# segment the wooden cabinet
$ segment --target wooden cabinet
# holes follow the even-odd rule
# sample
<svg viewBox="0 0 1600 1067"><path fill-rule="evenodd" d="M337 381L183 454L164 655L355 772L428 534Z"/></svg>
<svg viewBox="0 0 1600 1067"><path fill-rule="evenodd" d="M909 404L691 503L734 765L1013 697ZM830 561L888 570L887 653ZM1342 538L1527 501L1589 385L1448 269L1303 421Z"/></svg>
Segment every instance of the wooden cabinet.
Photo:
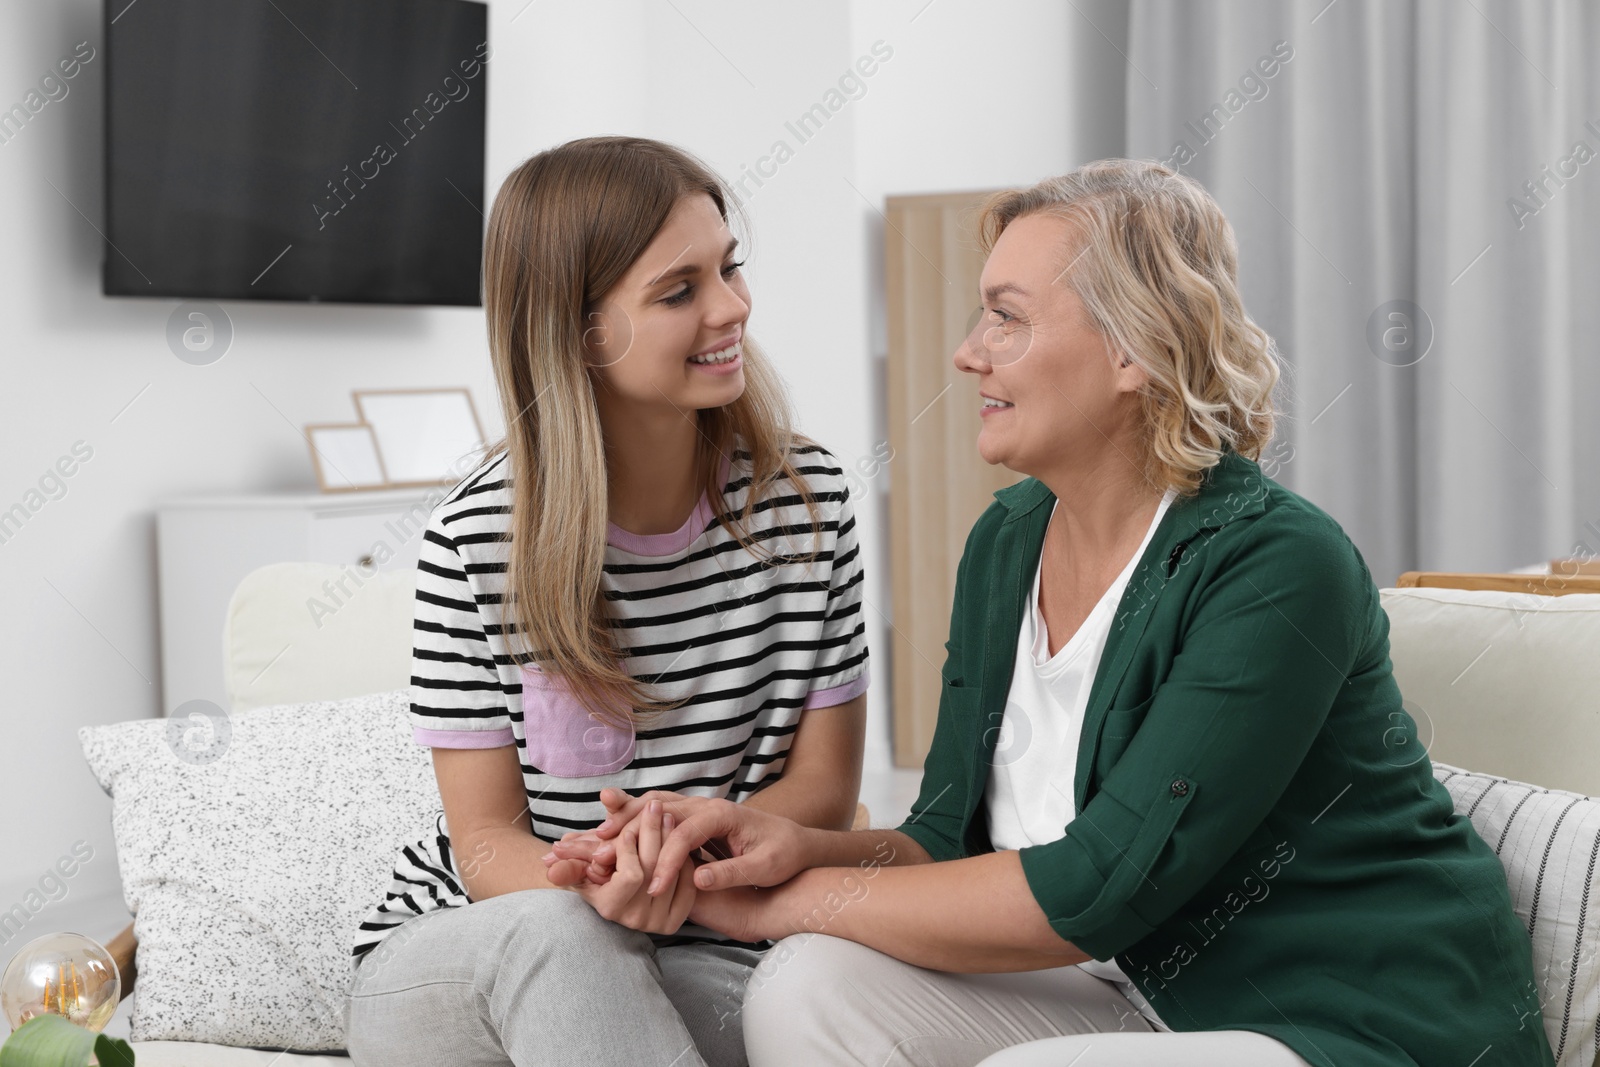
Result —
<svg viewBox="0 0 1600 1067"><path fill-rule="evenodd" d="M976 450L980 404L976 376L956 370L951 358L975 321L980 305L978 282L983 263L975 231L976 212L988 192L888 197L886 207L885 255L888 344L888 406L891 453L889 491L893 628L892 675L894 760L901 767L920 767L930 745L937 715L956 570L968 531L999 489L1020 480L1011 470L986 464Z"/></svg>

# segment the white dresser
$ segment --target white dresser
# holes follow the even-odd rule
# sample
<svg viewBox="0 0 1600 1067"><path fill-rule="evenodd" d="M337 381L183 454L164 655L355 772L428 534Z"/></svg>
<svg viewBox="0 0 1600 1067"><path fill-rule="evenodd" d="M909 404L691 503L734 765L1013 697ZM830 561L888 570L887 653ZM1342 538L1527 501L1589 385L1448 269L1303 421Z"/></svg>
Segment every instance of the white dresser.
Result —
<svg viewBox="0 0 1600 1067"><path fill-rule="evenodd" d="M316 562L349 568L353 577L377 569L415 568L429 512L450 487L333 493L286 493L185 498L163 502L158 508L158 566L163 674L163 714L168 715L186 700L205 699L224 709L229 707L223 672L223 635L227 606L240 580L258 567L277 562Z"/></svg>

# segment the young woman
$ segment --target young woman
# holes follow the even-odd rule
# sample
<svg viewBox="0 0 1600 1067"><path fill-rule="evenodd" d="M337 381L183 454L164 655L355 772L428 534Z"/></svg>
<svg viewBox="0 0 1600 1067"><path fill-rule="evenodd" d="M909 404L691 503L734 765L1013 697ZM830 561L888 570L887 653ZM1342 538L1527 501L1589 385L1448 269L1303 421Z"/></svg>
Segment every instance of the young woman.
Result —
<svg viewBox="0 0 1600 1067"><path fill-rule="evenodd" d="M746 987L746 1044L754 1067L904 1062L945 1067L1124 1067L1171 1062L1208 1067L1456 1067L1473 1062L1551 1067L1526 928L1513 909L1502 865L1421 759L1395 759L1394 737L1414 731L1390 667L1387 618L1361 555L1328 514L1267 478L1256 461L1271 438L1277 364L1271 339L1246 315L1238 292L1234 235L1217 204L1197 182L1150 161L1107 160L992 199L982 214L984 326L954 356L985 398L977 446L984 459L1029 476L1000 493L970 534L958 571L937 726L912 815L896 829L826 832L718 801L666 802L685 818L658 853L660 893L701 840L726 839L740 855L697 868L693 919L738 937L783 938Z"/></svg>
<svg viewBox="0 0 1600 1067"><path fill-rule="evenodd" d="M360 926L348 1011L348 1048L356 1065L743 1065L740 995L763 946L683 922L697 895L687 867L668 893L649 895L643 882L672 823L655 803L631 811L605 868L580 860L543 864L550 842L604 820L601 789L727 800L820 828L850 826L859 786L867 673L861 562L844 474L832 454L792 432L780 381L746 332L751 303L728 222L732 196L704 165L672 146L637 138L586 138L531 157L505 179L488 222L484 268L489 342L507 427L505 440L431 512L418 565L411 723L416 741L431 747L443 809L424 838L401 849L390 890Z"/></svg>

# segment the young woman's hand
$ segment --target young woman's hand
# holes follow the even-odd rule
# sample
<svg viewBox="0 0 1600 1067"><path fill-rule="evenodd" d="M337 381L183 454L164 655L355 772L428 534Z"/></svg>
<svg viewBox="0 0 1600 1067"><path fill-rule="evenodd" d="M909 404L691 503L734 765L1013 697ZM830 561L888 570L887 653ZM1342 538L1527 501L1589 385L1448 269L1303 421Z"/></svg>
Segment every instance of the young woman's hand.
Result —
<svg viewBox="0 0 1600 1067"><path fill-rule="evenodd" d="M673 933L682 925L694 904L696 896L691 867L681 867L666 890L653 896L645 891L656 870L664 833L672 833L675 818L657 801L652 801L636 820L624 828L617 838L615 870L604 884L597 885L585 879L572 886L601 916L628 927L650 933Z"/></svg>
<svg viewBox="0 0 1600 1067"><path fill-rule="evenodd" d="M614 841L600 839L591 831L571 831L552 844L550 850L541 857L546 867L547 876L556 886L567 887L585 880L596 885L603 885L609 880L615 868L616 846Z"/></svg>
<svg viewBox="0 0 1600 1067"><path fill-rule="evenodd" d="M567 888L587 879L595 884L603 884L610 878L611 868L592 863L586 859L559 859L552 853L546 853L544 859L546 867L546 876L551 885L560 888Z"/></svg>
<svg viewBox="0 0 1600 1067"><path fill-rule="evenodd" d="M570 831L552 845L543 858L549 878L557 885L567 886L585 878L593 884L605 884L615 867L616 852L614 839L623 827L636 820L652 798L672 803L668 805L679 821L684 817L684 808L676 802L704 800L665 790L652 790L636 797L612 786L601 791L600 798L608 811L608 818L595 828L587 831Z"/></svg>
<svg viewBox="0 0 1600 1067"><path fill-rule="evenodd" d="M600 799L608 812L608 818L590 832L602 840L615 837L623 827L636 818L650 800L660 800L667 804L667 811L678 811L670 802L704 799L666 790L651 790L637 796L632 795L621 789L608 787L601 790Z"/></svg>

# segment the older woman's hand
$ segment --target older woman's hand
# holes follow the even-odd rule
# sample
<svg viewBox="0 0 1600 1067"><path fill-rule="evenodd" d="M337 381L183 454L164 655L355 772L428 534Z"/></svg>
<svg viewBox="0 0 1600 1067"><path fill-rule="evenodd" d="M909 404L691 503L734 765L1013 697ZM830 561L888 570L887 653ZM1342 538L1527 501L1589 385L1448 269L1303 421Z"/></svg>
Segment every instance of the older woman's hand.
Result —
<svg viewBox="0 0 1600 1067"><path fill-rule="evenodd" d="M794 930L781 919L781 889L747 887L733 887L714 892L699 892L687 920L739 941L750 942L781 938Z"/></svg>
<svg viewBox="0 0 1600 1067"><path fill-rule="evenodd" d="M704 846L714 857L694 870L695 886L704 891L743 886L775 886L814 864L810 848L815 831L788 818L724 799L693 798L697 803L683 805L668 801L666 806L678 816L678 826L664 839L651 892L664 892L694 853Z"/></svg>

